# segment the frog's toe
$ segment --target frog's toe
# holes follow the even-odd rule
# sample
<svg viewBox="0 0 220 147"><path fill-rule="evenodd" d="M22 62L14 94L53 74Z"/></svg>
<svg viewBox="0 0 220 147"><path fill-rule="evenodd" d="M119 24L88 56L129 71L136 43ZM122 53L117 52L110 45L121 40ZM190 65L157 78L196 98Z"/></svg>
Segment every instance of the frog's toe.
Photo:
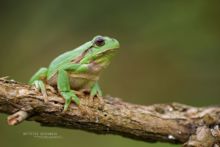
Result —
<svg viewBox="0 0 220 147"><path fill-rule="evenodd" d="M90 96L90 98L92 98L96 96L98 97L102 97L102 92L98 84L97 83L95 84L94 85L91 89Z"/></svg>
<svg viewBox="0 0 220 147"><path fill-rule="evenodd" d="M34 86L35 84L36 89L40 91L42 93L44 101L47 102L48 102L48 99L45 85L43 82L44 81L39 80L35 80L33 83Z"/></svg>
<svg viewBox="0 0 220 147"><path fill-rule="evenodd" d="M102 92L99 86L97 85L99 84L95 84L91 89L89 100L91 104L93 104L97 105L99 109L103 109L104 105L104 101L102 96Z"/></svg>
<svg viewBox="0 0 220 147"><path fill-rule="evenodd" d="M61 94L64 98L65 99L64 110L63 109L64 113L68 108L72 100L73 101L78 105L80 104L80 102L79 98L75 95L74 91L70 90L72 91L61 92Z"/></svg>

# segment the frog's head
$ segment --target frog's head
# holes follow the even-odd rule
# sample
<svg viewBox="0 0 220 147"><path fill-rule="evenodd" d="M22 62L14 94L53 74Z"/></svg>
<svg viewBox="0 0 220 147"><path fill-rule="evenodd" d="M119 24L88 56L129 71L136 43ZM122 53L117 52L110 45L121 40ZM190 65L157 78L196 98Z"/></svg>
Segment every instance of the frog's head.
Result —
<svg viewBox="0 0 220 147"><path fill-rule="evenodd" d="M110 52L110 54L116 50L118 47L119 49L119 43L116 39L108 37L101 36L99 35L100 36L96 36L91 40L93 41L91 41L93 45L92 47L92 51L94 55L99 56L108 55Z"/></svg>
<svg viewBox="0 0 220 147"><path fill-rule="evenodd" d="M112 57L115 53L115 52L119 47L119 43L116 39L104 36L95 36L92 40L93 46L91 51L93 55L92 62L96 62L94 63L99 64L105 67L109 64Z"/></svg>
<svg viewBox="0 0 220 147"><path fill-rule="evenodd" d="M91 46L84 58L83 60L89 60L90 63L93 63L101 65L102 67L106 67L110 62L112 57L115 53L115 52L119 47L119 43L116 39L104 36L102 36L98 35L100 36L95 36L90 42Z"/></svg>

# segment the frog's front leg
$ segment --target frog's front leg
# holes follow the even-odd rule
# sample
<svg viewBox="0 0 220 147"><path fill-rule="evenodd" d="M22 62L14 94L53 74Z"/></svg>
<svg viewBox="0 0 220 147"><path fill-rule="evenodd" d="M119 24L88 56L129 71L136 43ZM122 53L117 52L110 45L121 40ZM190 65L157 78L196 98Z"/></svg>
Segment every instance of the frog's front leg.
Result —
<svg viewBox="0 0 220 147"><path fill-rule="evenodd" d="M43 95L44 101L47 102L47 96L45 84L44 85L43 79L46 79L47 74L48 70L48 69L44 67L42 68L41 68L33 75L29 81L29 84L34 85L35 85L38 90L40 90Z"/></svg>
<svg viewBox="0 0 220 147"><path fill-rule="evenodd" d="M93 98L96 94L97 96L98 97L102 97L102 92L100 87L98 83L99 82L95 82L95 84L91 87L90 98Z"/></svg>
<svg viewBox="0 0 220 147"><path fill-rule="evenodd" d="M62 65L58 71L58 75L57 80L58 89L60 93L64 98L65 100L64 111L66 111L67 110L69 105L70 105L71 101L74 101L78 106L80 102L80 101L78 97L77 97L75 92L70 88L70 83L69 79L68 72L72 71L77 72L86 72L89 68L89 64L73 64L69 63L69 64Z"/></svg>
<svg viewBox="0 0 220 147"><path fill-rule="evenodd" d="M73 90L71 90L70 85L69 79L67 71L66 71L63 69L62 69L58 71L58 75L57 80L58 89L60 93L64 98L65 100L64 111L66 111L72 100L78 105L79 105L79 98L78 98Z"/></svg>
<svg viewBox="0 0 220 147"><path fill-rule="evenodd" d="M99 106L102 110L104 102L102 96L102 92L100 87L98 83L99 82L95 82L95 83L91 88L90 97L89 98L92 103L95 96L98 98L100 105Z"/></svg>

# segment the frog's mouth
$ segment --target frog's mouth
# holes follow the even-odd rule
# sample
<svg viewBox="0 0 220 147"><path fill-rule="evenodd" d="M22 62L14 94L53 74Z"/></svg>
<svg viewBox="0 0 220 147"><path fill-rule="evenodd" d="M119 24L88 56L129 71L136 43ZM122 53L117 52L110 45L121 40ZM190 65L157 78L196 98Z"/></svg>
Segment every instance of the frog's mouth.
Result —
<svg viewBox="0 0 220 147"><path fill-rule="evenodd" d="M100 52L96 54L97 56L95 57L98 57L107 56L115 53L116 49L115 47L114 49L110 49Z"/></svg>
<svg viewBox="0 0 220 147"><path fill-rule="evenodd" d="M93 57L96 57L92 59L94 60L91 62L100 63L98 64L103 64L107 63L107 59L109 62L114 55L116 50L117 49L110 49L105 51L95 54L97 55Z"/></svg>

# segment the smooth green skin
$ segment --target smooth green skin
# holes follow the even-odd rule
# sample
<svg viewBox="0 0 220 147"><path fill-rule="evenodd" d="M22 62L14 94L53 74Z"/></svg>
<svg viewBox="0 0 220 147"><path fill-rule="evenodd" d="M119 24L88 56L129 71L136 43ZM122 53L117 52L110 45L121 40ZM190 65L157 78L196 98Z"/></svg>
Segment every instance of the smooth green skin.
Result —
<svg viewBox="0 0 220 147"><path fill-rule="evenodd" d="M82 45L77 48L70 51L64 53L59 56L52 61L48 68L43 67L38 70L32 77L28 83L34 85L42 92L46 102L47 96L45 85L45 83L49 84L53 86L57 86L59 93L63 96L65 100L64 111L66 111L71 102L74 101L78 106L80 102L74 90L80 90L85 88L90 89L90 97L98 96L102 96L102 92L97 82L101 71L108 66L110 62L113 55L115 54L116 48L119 48L119 42L115 39L109 37L97 36L90 41ZM105 44L101 46L96 45L95 40L99 37L104 39Z"/></svg>

